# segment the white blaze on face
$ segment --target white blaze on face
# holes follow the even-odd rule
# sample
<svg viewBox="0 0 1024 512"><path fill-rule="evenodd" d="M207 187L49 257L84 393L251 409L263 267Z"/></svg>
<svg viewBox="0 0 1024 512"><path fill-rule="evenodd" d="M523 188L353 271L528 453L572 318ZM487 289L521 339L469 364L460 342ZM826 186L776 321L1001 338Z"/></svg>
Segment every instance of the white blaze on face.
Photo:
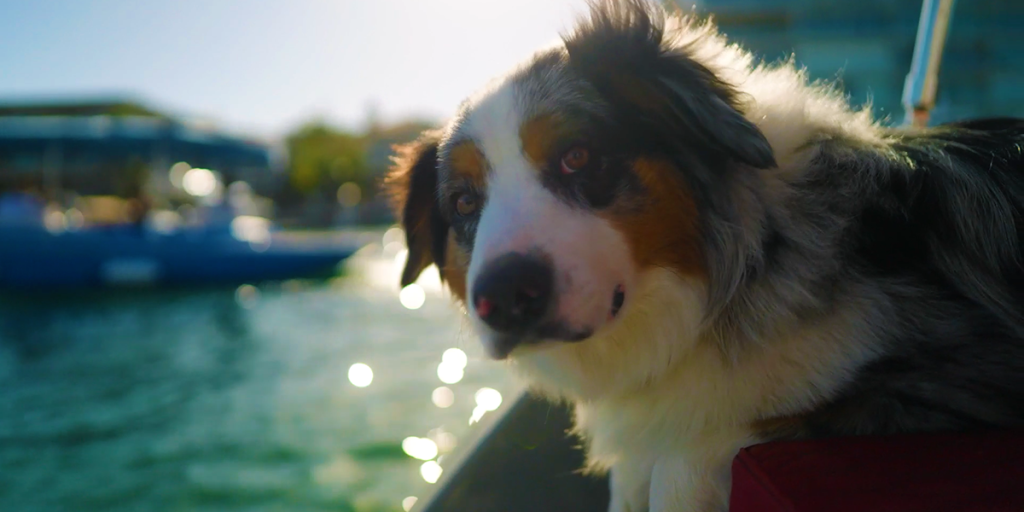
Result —
<svg viewBox="0 0 1024 512"><path fill-rule="evenodd" d="M556 313L552 320L563 322L574 331L595 331L608 321L616 286L623 285L628 291L635 277L628 246L623 236L605 220L588 211L572 207L542 186L540 174L523 152L519 129L524 122L513 83L506 82L482 97L469 109L462 131L473 138L488 162L490 171L487 177L487 199L478 224L467 279L469 291L490 262L504 254L539 252L551 259L555 279ZM473 313L473 320L486 343L491 343L489 328Z"/></svg>

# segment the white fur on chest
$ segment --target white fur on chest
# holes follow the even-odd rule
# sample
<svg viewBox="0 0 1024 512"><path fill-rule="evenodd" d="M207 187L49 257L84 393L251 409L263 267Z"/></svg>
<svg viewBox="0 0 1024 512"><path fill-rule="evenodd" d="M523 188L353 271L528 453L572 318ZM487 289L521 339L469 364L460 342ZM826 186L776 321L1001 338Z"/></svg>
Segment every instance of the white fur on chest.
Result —
<svg viewBox="0 0 1024 512"><path fill-rule="evenodd" d="M759 420L807 412L851 379L856 368L872 357L873 351L866 329L871 312L853 304L823 322L785 331L785 335L744 351L740 360L726 360L718 342L703 338L699 327L703 312L699 285L659 269L643 277L640 298L626 317L607 332L581 343L556 345L515 354L516 368L545 393L571 399L576 405L576 428L586 441L591 469L611 469L613 504L611 510L698 511L727 510L730 462L740 448L758 442L753 424Z"/></svg>
<svg viewBox="0 0 1024 512"><path fill-rule="evenodd" d="M740 448L754 443L758 440L749 428L739 423L714 425L706 423L708 417L698 418L681 416L668 405L641 399L631 403L602 403L576 404L577 432L587 440L589 466L596 470L610 470L612 498L609 510L613 512L664 511L682 511L705 512L727 510L731 461Z"/></svg>
<svg viewBox="0 0 1024 512"><path fill-rule="evenodd" d="M730 471L731 461L740 448L753 444L758 440L748 428L739 425L727 426L659 438L652 432L645 432L636 421L615 421L630 413L619 413L607 408L579 406L576 413L581 423L577 429L589 442L590 449L588 455L592 465L610 468L611 512L667 511L711 512L727 510L730 487ZM632 420L641 418L633 415Z"/></svg>

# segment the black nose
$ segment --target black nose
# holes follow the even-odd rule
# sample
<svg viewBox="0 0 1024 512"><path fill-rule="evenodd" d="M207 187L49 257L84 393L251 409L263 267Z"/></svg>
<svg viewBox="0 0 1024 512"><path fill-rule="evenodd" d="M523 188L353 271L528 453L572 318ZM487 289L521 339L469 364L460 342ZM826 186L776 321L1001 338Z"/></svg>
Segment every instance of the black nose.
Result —
<svg viewBox="0 0 1024 512"><path fill-rule="evenodd" d="M477 279L472 290L472 303L477 315L492 328L501 333L508 334L521 334L536 326L545 316L551 303L552 293L553 272L550 264L539 256L510 253L494 259Z"/></svg>

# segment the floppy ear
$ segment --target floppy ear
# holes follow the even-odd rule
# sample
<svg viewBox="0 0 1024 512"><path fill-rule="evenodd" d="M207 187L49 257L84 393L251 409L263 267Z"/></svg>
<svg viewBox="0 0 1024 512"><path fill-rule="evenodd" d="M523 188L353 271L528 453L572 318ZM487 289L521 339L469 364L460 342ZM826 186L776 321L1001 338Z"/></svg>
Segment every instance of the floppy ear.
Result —
<svg viewBox="0 0 1024 512"><path fill-rule="evenodd" d="M563 37L568 54L570 67L595 87L616 111L616 116L641 129L645 135L659 138L662 145L681 146L690 151L727 159L757 168L767 168L776 166L772 148L758 128L744 117L738 108L738 93L706 67L687 55L687 48L701 44L701 39L714 37L709 26L693 26L688 29L696 35L693 42L683 45L666 41L664 34L664 11L641 0L613 0L592 4L589 19L581 22L573 33ZM688 19L681 23L694 23Z"/></svg>
<svg viewBox="0 0 1024 512"><path fill-rule="evenodd" d="M396 154L392 159L394 163L385 180L385 187L391 197L392 204L406 234L408 257L401 279L401 287L414 283L425 268L434 263L443 264L449 227L440 210L437 196L438 174L437 170L439 131L426 131L416 141L394 147Z"/></svg>

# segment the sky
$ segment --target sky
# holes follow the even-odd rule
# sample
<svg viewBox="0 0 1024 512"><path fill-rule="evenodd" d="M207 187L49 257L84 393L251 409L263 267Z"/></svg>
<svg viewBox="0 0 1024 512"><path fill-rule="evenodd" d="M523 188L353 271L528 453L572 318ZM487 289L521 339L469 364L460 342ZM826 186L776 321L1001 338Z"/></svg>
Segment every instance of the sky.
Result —
<svg viewBox="0 0 1024 512"><path fill-rule="evenodd" d="M586 11L583 0L0 0L0 101L128 97L173 114L210 121L226 129L260 137L277 138L305 121L316 118L357 129L373 108L386 123L411 117L441 120L452 114L462 99L571 27L576 16Z"/></svg>

